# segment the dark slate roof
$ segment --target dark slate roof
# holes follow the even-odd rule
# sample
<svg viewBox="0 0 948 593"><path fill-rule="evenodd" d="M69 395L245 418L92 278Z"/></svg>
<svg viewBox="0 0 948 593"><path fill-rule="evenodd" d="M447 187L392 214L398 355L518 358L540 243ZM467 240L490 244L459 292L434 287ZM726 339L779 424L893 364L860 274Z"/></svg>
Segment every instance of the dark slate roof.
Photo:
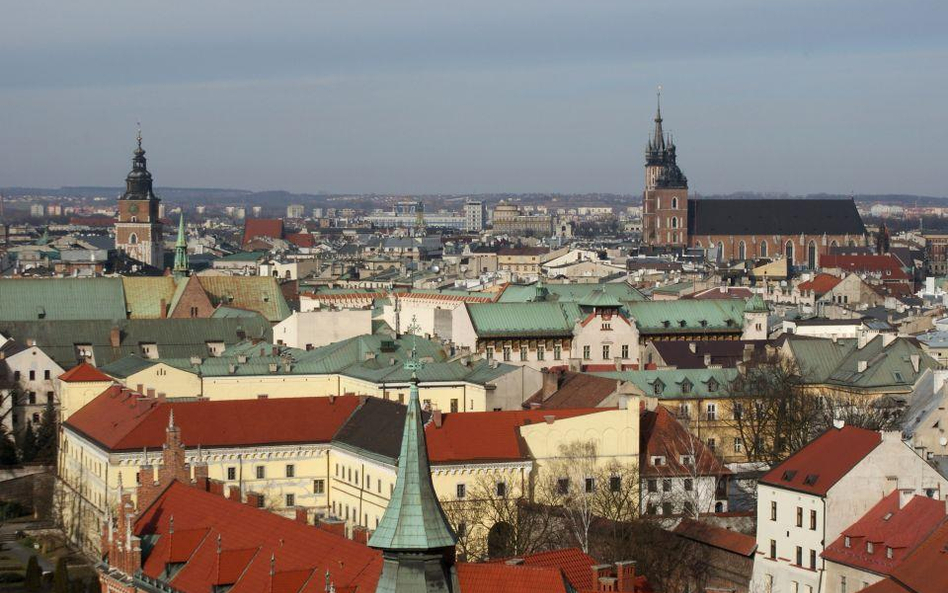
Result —
<svg viewBox="0 0 948 593"><path fill-rule="evenodd" d="M373 397L365 399L359 407L335 435L333 439L334 444L356 449L369 454L377 460L394 465L399 456L406 411L406 406L396 402Z"/></svg>
<svg viewBox="0 0 948 593"><path fill-rule="evenodd" d="M698 199L688 201L688 231L691 236L712 235L788 235L802 233L810 234L863 235L866 231L852 199Z"/></svg>

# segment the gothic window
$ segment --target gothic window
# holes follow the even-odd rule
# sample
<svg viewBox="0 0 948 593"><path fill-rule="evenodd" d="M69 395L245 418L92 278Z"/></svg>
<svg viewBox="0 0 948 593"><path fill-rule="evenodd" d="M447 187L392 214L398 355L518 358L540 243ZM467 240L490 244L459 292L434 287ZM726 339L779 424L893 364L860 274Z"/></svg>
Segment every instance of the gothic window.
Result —
<svg viewBox="0 0 948 593"><path fill-rule="evenodd" d="M835 240L833 240L830 245L831 248L834 248L838 247L838 242Z"/></svg>
<svg viewBox="0 0 948 593"><path fill-rule="evenodd" d="M766 241L762 241L760 245L760 257L767 257L768 249Z"/></svg>
<svg viewBox="0 0 948 593"><path fill-rule="evenodd" d="M672 217L671 220L671 228L678 228L678 218L676 217Z"/></svg>
<svg viewBox="0 0 948 593"><path fill-rule="evenodd" d="M138 243L138 239L137 234L133 233L129 235L129 243L134 245Z"/></svg>
<svg viewBox="0 0 948 593"><path fill-rule="evenodd" d="M718 242L717 247L717 261L721 263L724 259L724 249L723 242Z"/></svg>
<svg viewBox="0 0 948 593"><path fill-rule="evenodd" d="M741 260L745 260L746 258L746 246L744 241L743 240L739 242L738 253L738 259Z"/></svg>
<svg viewBox="0 0 948 593"><path fill-rule="evenodd" d="M808 245L807 252L807 262L808 268L812 270L816 269L817 263L817 258L816 247L815 242L811 240Z"/></svg>
<svg viewBox="0 0 948 593"><path fill-rule="evenodd" d="M678 207L678 199L677 197L673 197L671 203L671 208L673 209L677 209Z"/></svg>
<svg viewBox="0 0 948 593"><path fill-rule="evenodd" d="M785 247L785 257L787 258L789 265L792 265L794 260L794 247L792 241L787 241Z"/></svg>

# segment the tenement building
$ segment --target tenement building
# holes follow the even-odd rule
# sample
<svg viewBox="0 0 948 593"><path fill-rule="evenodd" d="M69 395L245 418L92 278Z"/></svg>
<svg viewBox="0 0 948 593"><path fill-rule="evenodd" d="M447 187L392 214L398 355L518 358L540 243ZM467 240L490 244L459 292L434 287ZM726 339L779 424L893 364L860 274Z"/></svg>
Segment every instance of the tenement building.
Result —
<svg viewBox="0 0 948 593"><path fill-rule="evenodd" d="M648 245L674 248L691 247L704 249L720 263L758 258L785 259L793 266L816 269L821 256L837 246L865 246L866 230L852 199L689 199L687 179L677 164L676 145L663 130L660 106L655 118L653 134L646 147L645 179L646 183L643 198L643 240Z"/></svg>

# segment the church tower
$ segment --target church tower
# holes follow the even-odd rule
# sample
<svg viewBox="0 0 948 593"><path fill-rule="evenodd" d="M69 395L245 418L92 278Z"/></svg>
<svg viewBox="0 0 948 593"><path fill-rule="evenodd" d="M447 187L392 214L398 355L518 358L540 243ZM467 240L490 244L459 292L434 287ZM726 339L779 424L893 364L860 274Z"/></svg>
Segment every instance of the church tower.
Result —
<svg viewBox="0 0 948 593"><path fill-rule="evenodd" d="M455 564L455 549L457 538L446 517L433 488L419 397L417 371L423 366L416 360L413 348L411 357L405 364L405 369L412 371L410 391L398 463L396 483L389 503L378 526L368 541L368 546L382 551L383 563L382 570L375 593L458 593L459 589Z"/></svg>
<svg viewBox="0 0 948 593"><path fill-rule="evenodd" d="M677 165L675 143L663 131L659 89L658 102L653 133L647 144L645 155L645 190L643 194L643 242L648 245L659 246L684 247L688 246L688 207L687 180Z"/></svg>
<svg viewBox="0 0 948 593"><path fill-rule="evenodd" d="M157 268L162 268L164 264L163 260L162 225L159 218L159 199L153 192L153 179L146 166L145 152L142 148L142 137L140 129L136 140L138 145L133 154L133 167L126 179L126 191L118 200L118 217L115 227L115 239L116 249L126 254L131 258Z"/></svg>

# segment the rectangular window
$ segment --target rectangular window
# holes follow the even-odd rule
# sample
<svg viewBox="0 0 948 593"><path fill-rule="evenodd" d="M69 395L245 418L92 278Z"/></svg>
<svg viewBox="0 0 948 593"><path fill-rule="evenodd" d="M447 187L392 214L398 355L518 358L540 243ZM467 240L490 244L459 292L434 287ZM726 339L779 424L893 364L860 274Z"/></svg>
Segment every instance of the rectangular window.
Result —
<svg viewBox="0 0 948 593"><path fill-rule="evenodd" d="M51 379L51 375L50 370L46 369L48 370L44 370L44 378L45 380L49 380Z"/></svg>
<svg viewBox="0 0 948 593"><path fill-rule="evenodd" d="M457 398L452 398L450 401L450 412L455 413L457 413L459 409L459 403Z"/></svg>
<svg viewBox="0 0 948 593"><path fill-rule="evenodd" d="M236 478L236 467L228 467L226 471L227 473L227 479L230 480L235 480Z"/></svg>
<svg viewBox="0 0 948 593"><path fill-rule="evenodd" d="M797 566L802 566L803 558L803 550L801 546L796 546L795 553L795 562Z"/></svg>
<svg viewBox="0 0 948 593"><path fill-rule="evenodd" d="M777 554L777 550L776 541L774 540L770 540L769 553L769 557L772 559L776 559Z"/></svg>
<svg viewBox="0 0 948 593"><path fill-rule="evenodd" d="M609 360L610 358L610 345L606 344L602 346L602 356L603 360Z"/></svg>
<svg viewBox="0 0 948 593"><path fill-rule="evenodd" d="M256 478L259 479L264 479L265 477L265 466L258 466L255 468L256 474Z"/></svg>
<svg viewBox="0 0 948 593"><path fill-rule="evenodd" d="M545 358L545 347L541 345L538 345L537 350L537 360L542 362Z"/></svg>
<svg viewBox="0 0 948 593"><path fill-rule="evenodd" d="M495 490L496 496L501 498L506 497L507 491L507 487L505 482L497 482Z"/></svg>
<svg viewBox="0 0 948 593"><path fill-rule="evenodd" d="M466 485L462 483L458 483L456 487L456 495L458 499L463 499L466 495Z"/></svg>
<svg viewBox="0 0 948 593"><path fill-rule="evenodd" d="M672 487L672 483L670 479L663 479L662 482L662 491L667 493L671 491Z"/></svg>
<svg viewBox="0 0 948 593"><path fill-rule="evenodd" d="M816 570L816 551L814 550L810 550L810 563L809 561L810 566L809 566L811 570Z"/></svg>
<svg viewBox="0 0 948 593"><path fill-rule="evenodd" d="M583 359L588 360L591 358L591 347L588 345L584 346L583 347Z"/></svg>
<svg viewBox="0 0 948 593"><path fill-rule="evenodd" d="M621 476L610 476L610 492L619 492L621 489Z"/></svg>
<svg viewBox="0 0 948 593"><path fill-rule="evenodd" d="M815 510L811 510L810 513L810 530L816 531L817 527L817 513Z"/></svg>
<svg viewBox="0 0 948 593"><path fill-rule="evenodd" d="M486 348L486 358L488 362L492 362L494 357L494 348L490 347Z"/></svg>
<svg viewBox="0 0 948 593"><path fill-rule="evenodd" d="M629 358L629 345L624 343L621 347L621 356L624 360Z"/></svg>
<svg viewBox="0 0 948 593"><path fill-rule="evenodd" d="M657 492L657 480L655 479L649 479L647 482L647 491L651 493L653 493Z"/></svg>
<svg viewBox="0 0 948 593"><path fill-rule="evenodd" d="M557 491L559 495L564 495L568 494L569 490L569 478L557 478Z"/></svg>
<svg viewBox="0 0 948 593"><path fill-rule="evenodd" d="M285 495L285 506L289 508L295 506L295 495L291 493L289 493Z"/></svg>
<svg viewBox="0 0 948 593"><path fill-rule="evenodd" d="M670 502L663 502L661 505L663 515L669 516L673 513L672 505Z"/></svg>
<svg viewBox="0 0 948 593"><path fill-rule="evenodd" d="M716 439L712 437L707 439L707 445L709 449L712 453L716 453Z"/></svg>
<svg viewBox="0 0 948 593"><path fill-rule="evenodd" d="M318 479L313 481L313 490L315 495L321 495L325 493L325 481L322 479Z"/></svg>
<svg viewBox="0 0 948 593"><path fill-rule="evenodd" d="M295 465L291 464L287 464L285 468L286 477L291 478L295 477Z"/></svg>
<svg viewBox="0 0 948 593"><path fill-rule="evenodd" d="M562 358L562 349L560 345L555 345L553 351L554 356L554 360L561 360Z"/></svg>
<svg viewBox="0 0 948 593"><path fill-rule="evenodd" d="M686 478L684 481L684 490L689 492L693 491L693 480L690 478Z"/></svg>
<svg viewBox="0 0 948 593"><path fill-rule="evenodd" d="M775 501L771 501L771 505L770 516L771 521L776 521L777 519L777 502Z"/></svg>
<svg viewBox="0 0 948 593"><path fill-rule="evenodd" d="M796 510L796 526L798 527L802 527L803 525L803 511L802 507L797 507Z"/></svg>
<svg viewBox="0 0 948 593"><path fill-rule="evenodd" d="M733 446L735 454L736 453L741 453L743 450L743 443L741 438L734 438Z"/></svg>
<svg viewBox="0 0 948 593"><path fill-rule="evenodd" d="M708 421L715 421L717 417L717 409L715 403L708 403L707 406L707 412L706 416Z"/></svg>
<svg viewBox="0 0 948 593"><path fill-rule="evenodd" d="M506 346L503 349L503 359L506 363L507 362L511 361L511 348Z"/></svg>
<svg viewBox="0 0 948 593"><path fill-rule="evenodd" d="M846 576L840 576L840 593L848 593L847 590L847 581Z"/></svg>
<svg viewBox="0 0 948 593"><path fill-rule="evenodd" d="M586 493L590 493L594 492L595 488L595 482L594 478L588 477L584 479L584 487Z"/></svg>

